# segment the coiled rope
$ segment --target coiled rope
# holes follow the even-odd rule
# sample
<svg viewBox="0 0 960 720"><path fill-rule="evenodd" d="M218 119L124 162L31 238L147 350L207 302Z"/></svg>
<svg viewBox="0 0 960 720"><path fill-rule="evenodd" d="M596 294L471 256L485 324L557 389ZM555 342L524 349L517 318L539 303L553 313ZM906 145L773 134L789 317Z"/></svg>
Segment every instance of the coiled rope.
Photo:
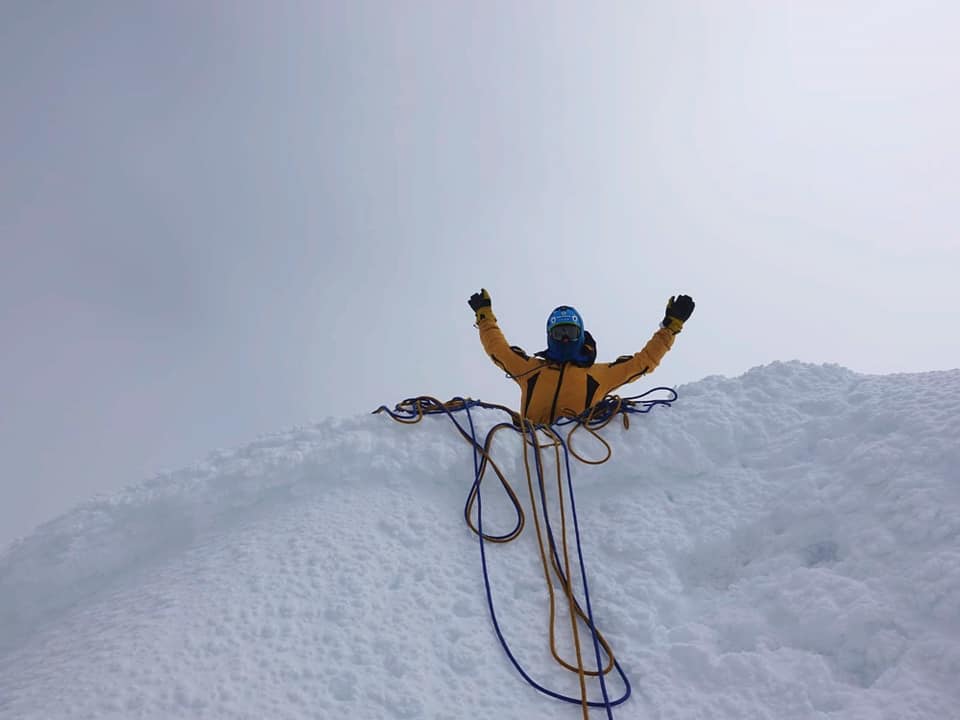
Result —
<svg viewBox="0 0 960 720"><path fill-rule="evenodd" d="M629 398L610 396L579 416L559 419L553 426L535 424L506 407L463 398L455 398L445 403L427 396L404 400L391 409L381 405L374 413L386 412L396 421L407 424L419 423L426 415L445 413L473 449L474 477L464 508L465 522L479 538L482 569L488 607L496 634L508 658L524 679L538 691L562 701L581 705L584 720L589 719L589 707L605 709L608 720L613 720L612 708L624 703L632 693L629 679L614 655L608 642L595 626L582 547L570 466L570 455L583 462L594 465L606 462L612 455L612 448L598 433L620 414L625 427L629 427L629 414L646 414L659 404L669 406L678 397L674 389L661 387ZM493 599L487 563L485 542L506 543L520 536L526 521L522 503L490 453L495 434L504 428L514 430L523 436L523 457L541 564L550 600L549 632L551 652L558 664L579 676L580 697L576 698L553 691L536 682L516 659L501 629ZM486 534L483 529L480 484L488 468L493 468L515 512L516 522L512 530L502 535ZM559 584L567 601L576 660L575 665L563 659L556 648L557 600L553 580ZM559 550L549 515L544 471L543 450L554 450L561 539ZM565 475L585 608L577 601L571 579L571 569L562 471ZM497 424L489 430L482 444L478 441L471 409L478 407L506 412L512 421ZM572 449L572 436L581 426L605 447L606 453L599 461L584 458ZM589 629L594 649L595 670L585 669L580 639L579 621ZM615 668L624 686L622 696L610 700L605 676ZM586 677L597 677L604 701L588 700ZM465 411L469 430L463 426L453 414ZM536 491L530 466L531 447L537 479ZM558 429L567 425L573 426L564 440ZM648 398L659 391L669 393L667 398ZM474 506L476 510L476 525L472 519ZM607 664L603 663L602 654L606 654Z"/></svg>

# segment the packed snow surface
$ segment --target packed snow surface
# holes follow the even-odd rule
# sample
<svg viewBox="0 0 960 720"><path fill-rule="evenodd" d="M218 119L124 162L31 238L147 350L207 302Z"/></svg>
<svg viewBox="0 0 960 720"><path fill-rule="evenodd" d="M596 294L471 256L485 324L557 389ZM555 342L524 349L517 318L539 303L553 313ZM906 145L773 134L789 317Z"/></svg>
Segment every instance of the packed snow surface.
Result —
<svg viewBox="0 0 960 720"><path fill-rule="evenodd" d="M0 556L0 719L78 718L571 719L583 717L582 706L553 699L528 686L508 659L493 630L485 594L478 537L464 523L463 504L474 477L471 448L444 415L405 426L383 414L331 420L270 437L79 507L10 546ZM631 698L609 711L592 707L589 717L731 720L813 718L910 720L960 717L960 371L867 377L836 366L776 363L731 379L712 377L680 388L677 402L602 430L614 453L604 465L573 464L573 486L593 614L632 684ZM492 452L527 509L527 527L513 543L485 545L492 596L503 633L519 663L542 686L578 699L579 676L559 666L550 653L547 592L537 548L519 434L499 432ZM484 530L507 532L515 519L500 483L489 474L482 487ZM570 626L562 604L556 639L561 655L573 656ZM574 448L584 456L602 457L603 447L586 433L574 435ZM506 418L494 409L473 412L481 432ZM608 675L610 697L622 695L623 683ZM588 680L590 700L601 700L599 683Z"/></svg>

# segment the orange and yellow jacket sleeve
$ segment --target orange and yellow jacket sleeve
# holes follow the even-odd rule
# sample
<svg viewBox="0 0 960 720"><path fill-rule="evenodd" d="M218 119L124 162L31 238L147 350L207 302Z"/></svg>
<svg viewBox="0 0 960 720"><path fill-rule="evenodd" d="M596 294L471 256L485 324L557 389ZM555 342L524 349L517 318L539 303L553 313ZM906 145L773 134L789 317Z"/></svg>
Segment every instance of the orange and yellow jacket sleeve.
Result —
<svg viewBox="0 0 960 720"><path fill-rule="evenodd" d="M590 372L595 376L606 394L616 388L629 383L653 371L673 345L675 338L674 333L667 329L661 328L654 333L643 349L631 356L623 356L611 363L599 363L593 366Z"/></svg>
<svg viewBox="0 0 960 720"><path fill-rule="evenodd" d="M485 350L495 364L502 369L515 380L542 365L542 361L529 357L522 351L511 347L500 329L492 312L487 311L477 322L481 342Z"/></svg>

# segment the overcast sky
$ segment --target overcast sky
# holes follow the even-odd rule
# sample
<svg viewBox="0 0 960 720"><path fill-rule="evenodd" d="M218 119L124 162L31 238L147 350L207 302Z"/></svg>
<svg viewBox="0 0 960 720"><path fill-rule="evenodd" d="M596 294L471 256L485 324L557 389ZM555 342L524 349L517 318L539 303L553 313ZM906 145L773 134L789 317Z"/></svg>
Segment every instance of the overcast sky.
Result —
<svg viewBox="0 0 960 720"><path fill-rule="evenodd" d="M328 416L354 415L419 394L517 404L519 391L482 353L466 298L486 286L508 339L532 352L545 348L543 321L558 303L577 306L598 341L601 360L639 350L656 328L668 295L686 291L698 301L694 316L656 374L624 391L735 374L778 359L828 362L875 374L960 367L960 236L960 48L960 4L935 1L770 2L766 0L639 2L91 2L3 2L0 26L0 546L79 501L268 433Z"/></svg>

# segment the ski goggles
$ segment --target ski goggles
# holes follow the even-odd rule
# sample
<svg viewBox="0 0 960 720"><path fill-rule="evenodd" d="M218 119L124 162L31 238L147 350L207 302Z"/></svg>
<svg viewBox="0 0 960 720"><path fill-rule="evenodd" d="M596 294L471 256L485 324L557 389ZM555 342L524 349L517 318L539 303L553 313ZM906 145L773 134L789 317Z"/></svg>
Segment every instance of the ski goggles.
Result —
<svg viewBox="0 0 960 720"><path fill-rule="evenodd" d="M576 325L568 324L559 324L550 329L550 336L553 340L560 341L576 341L580 335L580 329Z"/></svg>

